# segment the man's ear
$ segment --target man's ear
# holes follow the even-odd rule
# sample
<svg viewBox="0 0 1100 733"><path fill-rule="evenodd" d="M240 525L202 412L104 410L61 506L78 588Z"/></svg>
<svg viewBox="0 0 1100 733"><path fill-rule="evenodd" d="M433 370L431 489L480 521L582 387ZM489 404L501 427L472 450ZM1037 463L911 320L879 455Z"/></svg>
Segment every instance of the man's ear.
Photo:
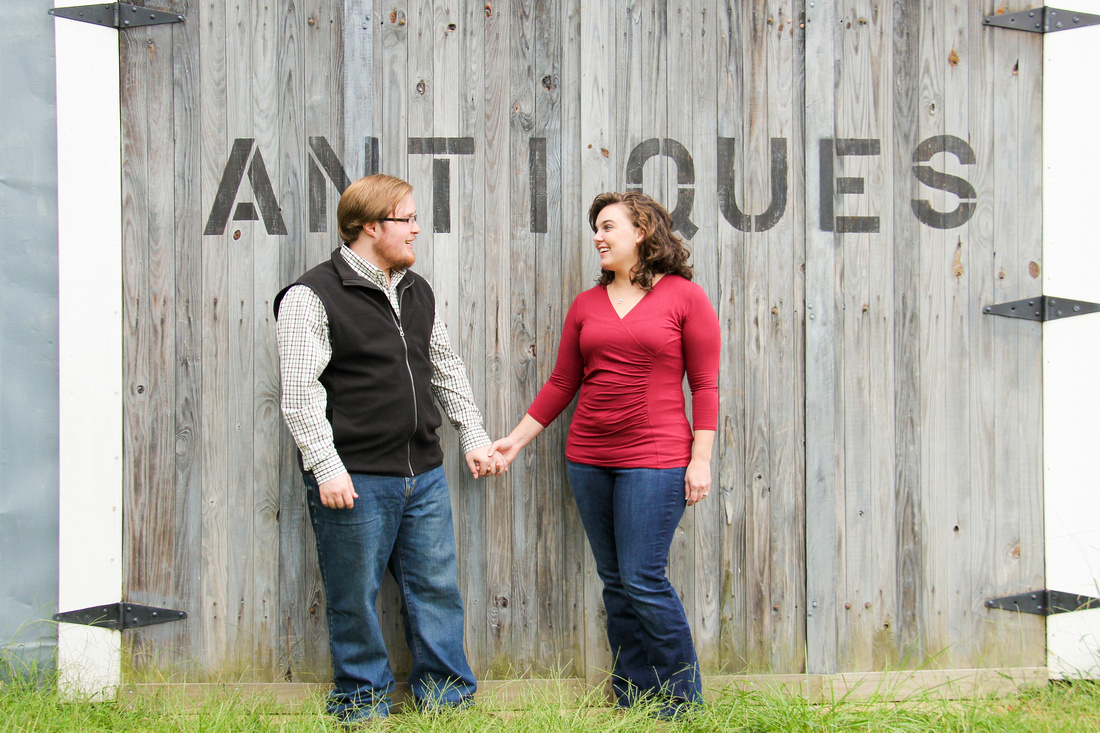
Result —
<svg viewBox="0 0 1100 733"><path fill-rule="evenodd" d="M369 222L362 225L362 231L372 238L377 238L378 234L378 222Z"/></svg>

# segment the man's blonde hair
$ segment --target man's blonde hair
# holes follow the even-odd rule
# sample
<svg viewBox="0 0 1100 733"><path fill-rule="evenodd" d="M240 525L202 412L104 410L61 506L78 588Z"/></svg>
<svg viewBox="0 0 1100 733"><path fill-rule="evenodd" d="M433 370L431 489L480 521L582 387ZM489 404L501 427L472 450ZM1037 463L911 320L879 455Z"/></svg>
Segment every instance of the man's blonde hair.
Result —
<svg viewBox="0 0 1100 733"><path fill-rule="evenodd" d="M413 188L409 183L396 177L384 174L375 174L357 180L350 184L340 198L337 209L337 218L341 239L346 243L354 242L358 238L363 225L389 217L403 198L412 192Z"/></svg>

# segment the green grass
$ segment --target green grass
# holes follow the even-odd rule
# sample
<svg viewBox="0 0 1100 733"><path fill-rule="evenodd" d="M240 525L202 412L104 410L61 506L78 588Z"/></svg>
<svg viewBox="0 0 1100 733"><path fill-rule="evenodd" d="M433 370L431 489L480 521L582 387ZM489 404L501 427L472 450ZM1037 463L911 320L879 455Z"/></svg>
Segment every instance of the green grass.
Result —
<svg viewBox="0 0 1100 733"><path fill-rule="evenodd" d="M587 700L562 702L548 697L526 700L519 709L505 709L486 702L470 710L433 713L400 712L372 730L406 733L420 732L461 733L469 731L502 731L514 733L544 733L598 731L942 731L1100 731L1100 685L1090 682L1054 683L1009 697L949 701L918 695L902 702L885 702L844 700L814 704L800 698L757 692L732 692L719 696L692 717L673 722L656 721L644 710L614 711L594 695ZM324 712L322 696L291 704L227 694L190 708L164 697L140 697L133 701L104 703L62 701L51 682L39 683L0 681L0 733L31 731L191 731L209 733L236 731L342 731Z"/></svg>

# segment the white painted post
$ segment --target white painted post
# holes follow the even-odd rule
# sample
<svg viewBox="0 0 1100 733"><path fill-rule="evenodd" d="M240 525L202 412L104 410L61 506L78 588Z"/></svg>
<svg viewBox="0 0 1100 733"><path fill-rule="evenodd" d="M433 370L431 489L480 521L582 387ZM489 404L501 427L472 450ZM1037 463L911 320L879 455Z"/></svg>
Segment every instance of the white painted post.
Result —
<svg viewBox="0 0 1100 733"><path fill-rule="evenodd" d="M59 611L67 611L122 601L122 487L121 158L119 44L118 30L59 18L55 22L58 148L60 420ZM120 682L121 636L120 631L63 623L59 626L58 661L61 688L68 696L112 699ZM73 0L60 0L55 7L84 4Z"/></svg>
<svg viewBox="0 0 1100 733"><path fill-rule="evenodd" d="M1100 479L1094 459L1100 449L1100 313L1047 322L1043 327L1044 451L1046 568L1047 588L1100 598ZM1044 41L1043 118L1044 158L1043 203L1043 294L1100 303L1100 236L1093 217L1100 203L1100 143L1095 126L1100 114L1100 94L1093 76L1100 65L1100 25L1045 34ZM1100 678L1100 613L1100 609L1048 616L1048 666L1051 677ZM1068 9L1100 15L1100 0L1074 0Z"/></svg>

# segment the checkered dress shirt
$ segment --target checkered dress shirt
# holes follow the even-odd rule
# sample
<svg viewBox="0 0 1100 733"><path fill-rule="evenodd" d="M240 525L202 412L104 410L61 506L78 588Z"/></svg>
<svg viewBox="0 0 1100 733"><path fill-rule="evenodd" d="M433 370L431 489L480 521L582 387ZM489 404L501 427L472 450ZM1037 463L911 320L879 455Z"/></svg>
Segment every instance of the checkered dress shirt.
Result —
<svg viewBox="0 0 1100 733"><path fill-rule="evenodd" d="M281 367L282 411L302 455L305 470L312 471L317 482L321 483L344 473L346 469L335 448L331 426L326 417L327 396L319 378L332 357L328 318L323 303L313 290L303 285L295 285L288 290L281 304L277 321L277 343ZM475 403L464 363L451 347L446 328L437 316L430 339L430 356L432 368L432 391L459 435L461 450L465 452L487 445L491 442L483 426L482 415ZM386 295L396 314L400 315L397 287L406 270L393 270L387 284L385 273L342 244L340 253L358 274L379 286Z"/></svg>

